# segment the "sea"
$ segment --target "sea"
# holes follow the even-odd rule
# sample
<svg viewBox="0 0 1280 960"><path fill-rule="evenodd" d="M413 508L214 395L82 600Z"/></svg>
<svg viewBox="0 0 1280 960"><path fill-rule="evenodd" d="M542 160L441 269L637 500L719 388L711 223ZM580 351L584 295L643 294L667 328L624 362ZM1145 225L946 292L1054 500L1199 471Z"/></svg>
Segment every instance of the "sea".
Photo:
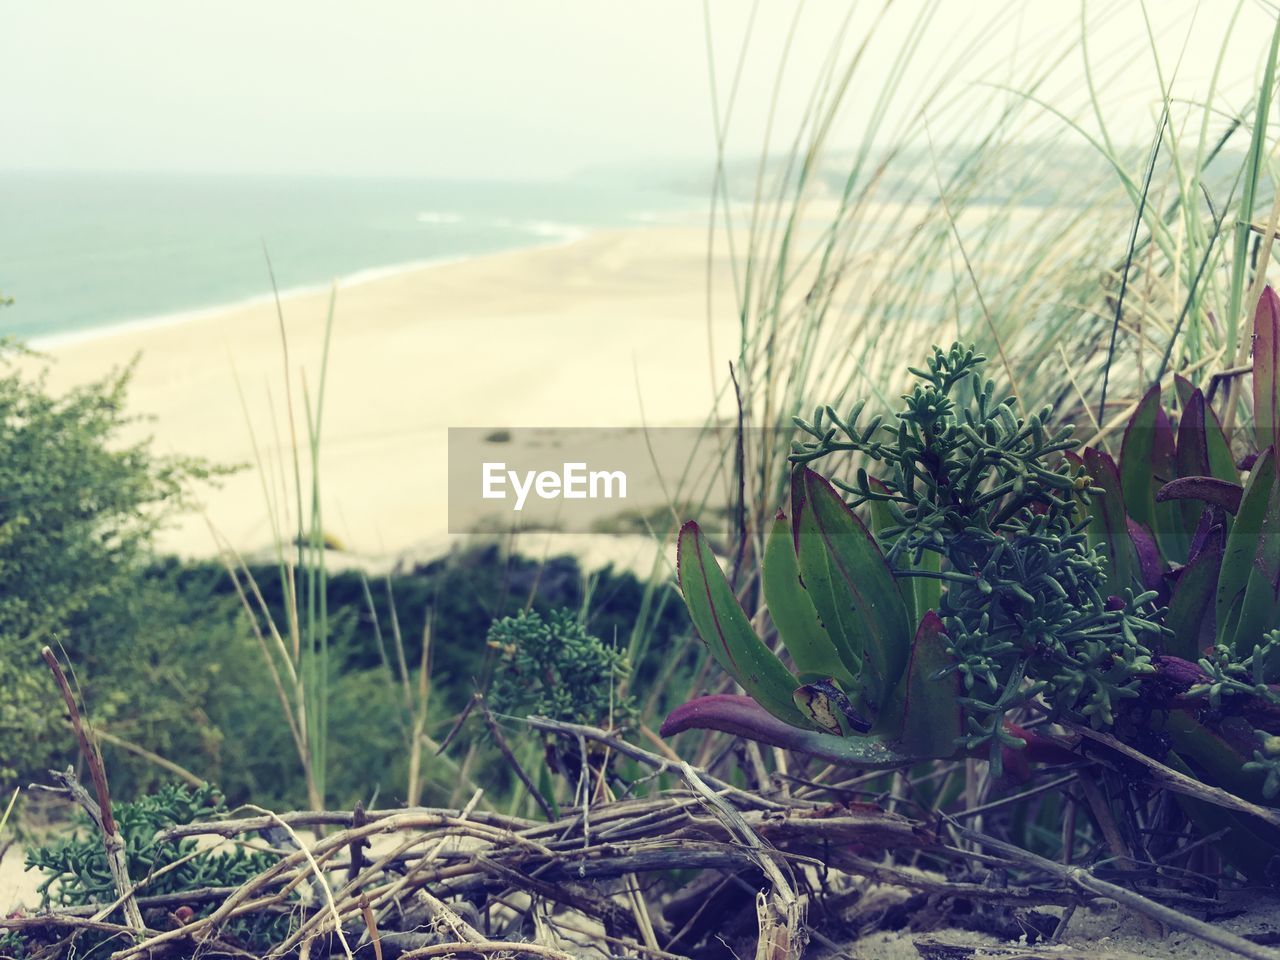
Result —
<svg viewBox="0 0 1280 960"><path fill-rule="evenodd" d="M60 173L0 173L0 297L13 302L0 307L0 334L41 348L93 336L109 329L170 323L273 295L273 285L283 295L392 272L526 247L573 242L595 230L653 223L706 208L706 197L683 187L619 176L578 177L555 181L519 182L457 179L375 179L315 177Z"/></svg>

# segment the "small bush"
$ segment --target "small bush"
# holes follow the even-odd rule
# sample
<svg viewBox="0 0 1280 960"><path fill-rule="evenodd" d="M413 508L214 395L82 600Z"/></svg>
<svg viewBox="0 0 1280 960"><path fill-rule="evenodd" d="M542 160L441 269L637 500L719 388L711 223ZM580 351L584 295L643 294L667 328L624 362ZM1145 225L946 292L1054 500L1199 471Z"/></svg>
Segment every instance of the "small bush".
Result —
<svg viewBox="0 0 1280 960"><path fill-rule="evenodd" d="M618 726L635 712L630 698L618 695L618 684L630 674L626 657L587 632L578 618L570 611L560 610L551 614L547 620L534 611L496 621L489 630L487 644L498 652L499 662L489 696L497 711L519 716L535 714L571 722Z"/></svg>
<svg viewBox="0 0 1280 960"><path fill-rule="evenodd" d="M42 769L67 743L51 706L58 702L39 662L39 648L47 642L60 643L75 663L83 663L92 637L109 629L107 623L134 595L139 573L150 555L152 533L183 500L192 481L210 476L210 469L200 461L155 455L148 441L123 443L122 433L133 421L124 411L129 369L57 397L48 391L45 376L27 377L14 368L11 346L0 379L0 686L8 693L0 707L0 780L10 780ZM143 693L135 684L118 692L129 698ZM118 636L114 654L135 637Z"/></svg>

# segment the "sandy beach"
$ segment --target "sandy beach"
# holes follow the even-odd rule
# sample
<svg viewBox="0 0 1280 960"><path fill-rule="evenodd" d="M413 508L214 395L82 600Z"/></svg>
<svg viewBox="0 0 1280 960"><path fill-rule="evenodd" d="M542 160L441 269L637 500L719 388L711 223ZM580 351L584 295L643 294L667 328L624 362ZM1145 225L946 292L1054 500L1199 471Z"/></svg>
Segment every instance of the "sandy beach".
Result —
<svg viewBox="0 0 1280 960"><path fill-rule="evenodd" d="M430 555L447 547L447 431L449 427L697 425L711 407L713 392L706 319L707 264L705 227L664 226L599 233L563 246L535 248L413 270L337 287L323 424L321 479L325 529L352 554L368 558ZM161 536L160 547L189 557L216 551L209 523L237 550L253 554L272 543L260 458L273 496L285 501L283 468L293 482L285 369L292 381L294 423L305 448L304 384L314 398L319 383L328 292L291 296L282 302L288 344L287 368L275 308L267 302L207 312L187 321L116 332L51 347L50 387L59 390L94 379L138 357L129 399L131 411L146 418L135 435L151 435L158 451L200 456L220 464L244 464L245 469L200 494L206 514L185 516ZM718 372L737 347L727 256L711 265L718 303L714 364Z"/></svg>

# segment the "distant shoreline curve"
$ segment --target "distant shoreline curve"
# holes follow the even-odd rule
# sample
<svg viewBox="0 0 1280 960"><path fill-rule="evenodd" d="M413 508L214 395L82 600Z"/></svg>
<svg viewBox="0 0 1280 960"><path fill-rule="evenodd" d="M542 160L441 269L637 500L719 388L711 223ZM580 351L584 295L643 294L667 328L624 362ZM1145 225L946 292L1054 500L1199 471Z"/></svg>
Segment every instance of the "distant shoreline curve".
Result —
<svg viewBox="0 0 1280 960"><path fill-rule="evenodd" d="M121 335L171 327L210 318L229 311L271 303L324 292L332 287L349 288L399 275L519 252L561 248L587 240L599 230L575 225L573 233L552 239L544 237L531 243L480 253L438 257L363 268L328 281L294 286L274 292L270 291L231 301L183 310L145 316L82 329L49 334L28 339L15 337L34 351L43 353Z"/></svg>

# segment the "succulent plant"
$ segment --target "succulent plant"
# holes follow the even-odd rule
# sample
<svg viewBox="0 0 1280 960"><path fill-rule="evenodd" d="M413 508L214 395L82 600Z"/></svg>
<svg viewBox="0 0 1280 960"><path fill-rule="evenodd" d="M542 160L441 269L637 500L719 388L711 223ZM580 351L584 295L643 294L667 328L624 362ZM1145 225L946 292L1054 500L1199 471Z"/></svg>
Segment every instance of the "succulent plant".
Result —
<svg viewBox="0 0 1280 960"><path fill-rule="evenodd" d="M662 728L667 736L696 725L714 727L843 762L869 766L893 766L911 760L956 754L961 730L958 676L936 679L949 665L946 637L937 613L927 612L912 632L915 599L905 592L871 534L828 482L804 467L794 473L791 520L780 512L767 538L762 578L766 602L794 666L788 668L760 637L732 591L697 523L689 522L681 529L678 550L679 579L694 625L721 666L737 680L749 697L705 697L674 711Z"/></svg>
<svg viewBox="0 0 1280 960"><path fill-rule="evenodd" d="M1154 672L1148 643L1160 637L1151 590L1107 592L1107 564L1088 543L1085 507L1099 490L1063 454L1075 447L1068 430L1046 431L1047 410L1025 418L1015 413L1016 399L995 400L995 384L980 375L984 357L957 344L945 352L936 348L894 424L860 423L861 403L842 419L830 406L797 425L812 438L795 447L790 522L780 513L764 547L764 600L796 671L789 670L753 631L695 523L685 525L679 544L679 580L695 625L717 658L758 704L783 723L842 737L850 755L873 746L902 758L945 757L981 750L999 767L1005 750L1024 750L1029 736L1011 729L1010 713L1040 697L1062 715L1103 727L1113 721L1115 702L1137 696L1139 678ZM807 464L840 451L856 451L880 466L878 479L859 468L854 484L839 484L872 518L869 531L838 491ZM669 731L712 720L706 707L677 711L668 722Z"/></svg>
<svg viewBox="0 0 1280 960"><path fill-rule="evenodd" d="M1176 378L1177 427L1164 407L1159 386L1153 386L1140 400L1126 429L1118 464L1101 451L1085 450L1083 463L1105 494L1093 502L1091 536L1105 557L1113 580L1136 580L1159 593L1164 634L1155 662L1159 673L1174 680L1174 700L1133 713L1116 732L1124 737L1144 728L1160 735L1168 747L1159 760L1259 804L1274 801L1280 793L1280 571L1280 463L1280 300L1269 286L1260 297L1254 316L1254 352L1252 369L1253 437L1242 436L1240 446L1254 446L1237 464L1230 441L1205 394L1183 378ZM1280 852L1280 834L1231 814L1183 800L1187 814L1210 830L1230 828L1222 844L1228 855L1248 872L1259 874Z"/></svg>
<svg viewBox="0 0 1280 960"><path fill-rule="evenodd" d="M1015 397L998 399L973 348L935 349L893 422L861 421L862 403L843 416L827 406L797 424L806 438L795 446L790 519L780 512L764 546L763 598L788 664L756 633L696 524L685 524L679 543L679 580L696 629L748 697L705 697L672 712L664 732L709 726L856 766L888 766L920 759L982 754L998 766L1015 750L1024 758L1053 758L1055 745L1015 726L1013 713L1033 702L1052 719L1107 730L1165 764L1260 804L1280 795L1280 531L1280 299L1267 287L1256 309L1252 380L1256 449L1239 463L1209 398L1187 380L1175 377L1176 407L1167 412L1158 384L1141 397L1125 430L1118 462L1102 449L1079 449L1068 428L1049 430L1050 410L1023 413ZM1183 797L1184 812L1205 831L1227 830L1226 855L1249 874L1259 874L1280 854L1280 834L1238 815ZM826 481L808 465L844 450L863 457L852 482Z"/></svg>

